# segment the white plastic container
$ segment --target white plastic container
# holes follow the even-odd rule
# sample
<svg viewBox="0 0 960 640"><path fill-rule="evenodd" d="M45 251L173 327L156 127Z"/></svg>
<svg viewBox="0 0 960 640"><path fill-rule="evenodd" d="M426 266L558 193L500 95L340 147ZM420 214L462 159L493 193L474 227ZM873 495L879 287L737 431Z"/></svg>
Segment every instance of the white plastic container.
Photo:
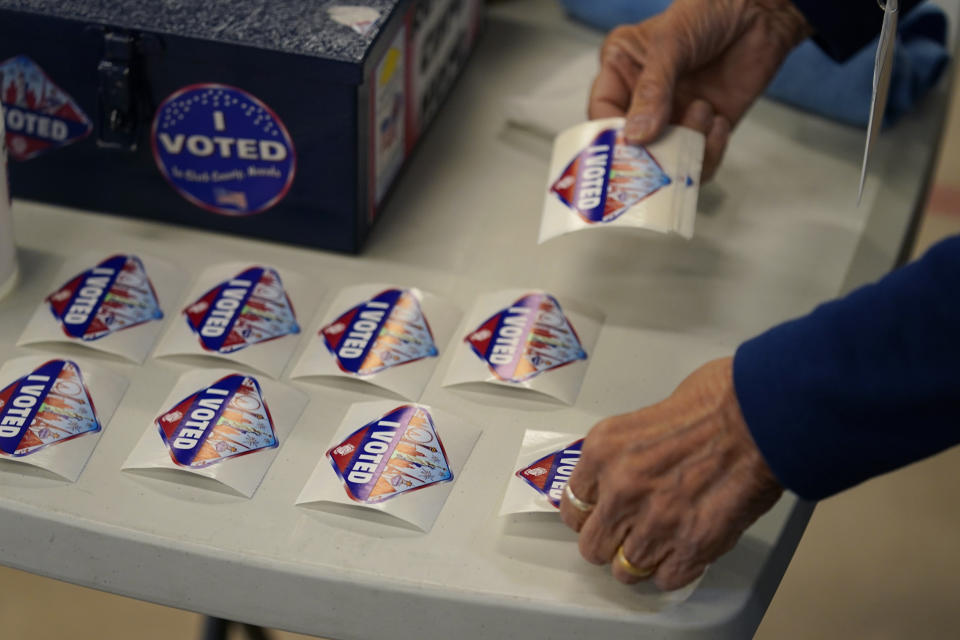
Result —
<svg viewBox="0 0 960 640"><path fill-rule="evenodd" d="M15 286L17 273L16 251L15 249L8 182L4 119L2 105L0 105L0 300Z"/></svg>

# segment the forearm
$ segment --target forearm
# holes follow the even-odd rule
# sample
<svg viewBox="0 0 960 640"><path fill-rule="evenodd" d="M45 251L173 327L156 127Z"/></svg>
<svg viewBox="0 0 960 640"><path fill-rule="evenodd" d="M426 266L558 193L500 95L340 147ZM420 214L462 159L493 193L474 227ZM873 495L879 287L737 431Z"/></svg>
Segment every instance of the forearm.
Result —
<svg viewBox="0 0 960 640"><path fill-rule="evenodd" d="M762 454L782 484L805 498L821 499L871 477L935 453L960 442L960 235L936 245L922 260L894 272L876 284L861 288L844 298L820 306L808 316L783 324L741 345L734 361L735 388L746 422Z"/></svg>
<svg viewBox="0 0 960 640"><path fill-rule="evenodd" d="M883 18L883 12L876 0L793 0L794 4L804 15L814 32L814 38L827 54L839 61L845 60L858 51L879 34ZM898 5L901 14L906 13L923 0L899 0Z"/></svg>

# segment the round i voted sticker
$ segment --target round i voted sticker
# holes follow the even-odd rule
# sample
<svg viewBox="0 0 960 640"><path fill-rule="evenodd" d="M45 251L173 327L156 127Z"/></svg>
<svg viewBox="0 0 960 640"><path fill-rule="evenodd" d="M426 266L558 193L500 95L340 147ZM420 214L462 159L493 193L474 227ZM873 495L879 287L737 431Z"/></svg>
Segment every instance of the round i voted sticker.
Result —
<svg viewBox="0 0 960 640"><path fill-rule="evenodd" d="M169 96L158 108L152 129L152 145L157 166L170 184L185 198L197 206L219 214L241 216L259 213L271 208L285 196L293 181L296 168L296 155L292 140L282 121L268 106L252 95L238 88L219 84L198 84L186 87Z"/></svg>

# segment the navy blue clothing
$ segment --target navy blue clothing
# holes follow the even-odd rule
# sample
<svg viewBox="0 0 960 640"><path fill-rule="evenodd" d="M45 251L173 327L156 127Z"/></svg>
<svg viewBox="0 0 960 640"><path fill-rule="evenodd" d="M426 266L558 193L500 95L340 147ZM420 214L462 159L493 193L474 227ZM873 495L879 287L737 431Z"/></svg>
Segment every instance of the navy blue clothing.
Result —
<svg viewBox="0 0 960 640"><path fill-rule="evenodd" d="M734 359L734 383L744 418L764 458L782 484L806 499L821 499L863 481L960 443L960 234L936 244L921 260L895 271L878 282L859 289L841 299L823 304L805 317L782 324L739 346Z"/></svg>
<svg viewBox="0 0 960 640"><path fill-rule="evenodd" d="M874 39L880 31L884 14L876 0L848 0L844 1L806 0L793 0L793 4L803 13L815 32L814 39L826 53L836 60L843 61L850 57ZM922 0L899 0L897 9L903 14L919 4Z"/></svg>
<svg viewBox="0 0 960 640"><path fill-rule="evenodd" d="M783 486L808 499L822 499L874 476L905 465L960 443L960 239L959 235L937 244L919 261L894 272L877 283L859 289L844 298L821 305L808 316L782 324L741 345L734 358L734 385L746 423L764 458ZM883 15L874 0L850 0L842 3L819 0L793 0L817 32L817 40L830 55L842 60L877 35ZM919 2L904 0L898 4L903 13Z"/></svg>

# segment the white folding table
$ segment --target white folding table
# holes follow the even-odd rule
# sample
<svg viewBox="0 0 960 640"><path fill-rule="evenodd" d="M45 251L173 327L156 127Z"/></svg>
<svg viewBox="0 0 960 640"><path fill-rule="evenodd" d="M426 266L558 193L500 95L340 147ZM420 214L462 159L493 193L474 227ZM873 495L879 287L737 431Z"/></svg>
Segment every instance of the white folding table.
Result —
<svg viewBox="0 0 960 640"><path fill-rule="evenodd" d="M861 207L854 203L864 132L762 100L738 127L716 182L702 189L694 239L584 232L536 245L550 143L505 124L502 101L563 68L563 61L598 45L601 37L572 23L548 0L529 0L492 6L478 49L438 119L421 143L361 256L336 255L146 222L19 202L13 206L22 282L0 305L0 361L30 353L84 354L129 377L131 386L78 482L71 484L9 464L0 465L0 562L19 569L122 595L268 627L339 638L710 638L740 638L753 635L798 542L813 507L788 494L750 529L734 549L714 564L693 591L664 595L648 584L628 588L579 558L574 535L554 517L497 517L523 431L528 428L584 433L597 419L659 401L700 363L730 353L745 339L894 267L925 195L947 100L945 85L882 138ZM66 257L82 249L144 253L167 259L193 274L218 261L240 260L277 265L311 277L323 312L338 287L371 281L416 286L448 297L466 311L477 293L504 288L538 288L596 305L607 314L581 393L574 407L527 395L440 386L451 354L442 356L422 401L471 419L484 432L432 530L425 534L342 510L299 508L293 503L350 403L384 395L359 384L296 383L312 400L253 498L121 472L121 463L156 415L175 379L192 365L152 358L139 367L63 345L26 350L14 343L37 304L57 285L55 273ZM177 301L165 301L168 322L177 321ZM942 2L955 17L958 2ZM317 324L301 318L308 334Z"/></svg>

